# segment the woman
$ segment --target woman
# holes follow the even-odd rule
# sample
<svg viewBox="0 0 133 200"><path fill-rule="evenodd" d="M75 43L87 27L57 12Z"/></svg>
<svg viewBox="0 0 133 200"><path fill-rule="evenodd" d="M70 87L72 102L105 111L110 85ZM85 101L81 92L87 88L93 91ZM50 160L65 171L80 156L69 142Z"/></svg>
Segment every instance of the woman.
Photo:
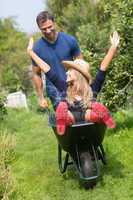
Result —
<svg viewBox="0 0 133 200"><path fill-rule="evenodd" d="M96 102L96 101L94 97L92 87L94 90L93 84L95 85L97 81L97 79L92 85L92 80L90 74L88 73L89 69L89 67L88 63L82 60L78 59L74 60L76 61L63 61L64 66L68 69L67 74L67 97L66 95L67 104L65 101L60 102L56 110L57 129L60 134L62 133L63 134L65 130L65 127L76 122L87 121L93 122L102 123L106 124L109 128L113 128L115 127L115 123L110 114L108 110L103 104Z"/></svg>
<svg viewBox="0 0 133 200"><path fill-rule="evenodd" d="M32 49L33 47L33 38L30 39L29 44L27 50L28 53L31 57L38 65L45 74L55 85L59 91L63 93L67 91L67 102L62 100L56 108L56 114L57 130L60 135L63 135L65 131L65 127L78 121L82 120L96 122L101 123L105 123L108 127L113 128L115 127L115 123L109 113L108 109L103 105L97 102L93 102L95 96L96 99L97 94L100 90L103 82L105 78L105 72L115 53L119 42L119 36L117 32L114 32L111 38L111 46L108 52L101 63L100 68L97 74L94 82L92 84L91 77L89 70L89 64L82 60L78 59L74 61L64 61L62 62L67 69L69 69L67 73L67 80L68 88L66 88L66 82L58 78L47 63L46 63L34 53Z"/></svg>

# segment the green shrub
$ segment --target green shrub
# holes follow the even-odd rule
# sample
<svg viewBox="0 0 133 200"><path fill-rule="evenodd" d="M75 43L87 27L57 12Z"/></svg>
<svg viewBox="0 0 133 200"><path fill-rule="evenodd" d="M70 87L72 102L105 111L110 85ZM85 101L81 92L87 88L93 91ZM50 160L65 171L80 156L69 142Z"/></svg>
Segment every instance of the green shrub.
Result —
<svg viewBox="0 0 133 200"><path fill-rule="evenodd" d="M5 200L9 200L14 190L14 182L11 171L10 166L11 161L14 159L14 154L15 140L14 136L10 135L9 135L6 133L0 133L0 199Z"/></svg>
<svg viewBox="0 0 133 200"><path fill-rule="evenodd" d="M0 94L0 122L4 117L6 113L7 115L7 111L5 107L5 98L3 94L2 93L1 91Z"/></svg>

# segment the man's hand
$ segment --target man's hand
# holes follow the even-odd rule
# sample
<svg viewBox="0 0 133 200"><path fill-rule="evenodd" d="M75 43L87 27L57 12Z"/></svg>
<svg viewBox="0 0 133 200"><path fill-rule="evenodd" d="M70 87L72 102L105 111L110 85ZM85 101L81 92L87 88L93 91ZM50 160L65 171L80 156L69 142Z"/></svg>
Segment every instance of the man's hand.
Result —
<svg viewBox="0 0 133 200"><path fill-rule="evenodd" d="M27 49L27 52L29 55L30 51L32 51L34 43L34 40L32 36L29 40L29 41Z"/></svg>
<svg viewBox="0 0 133 200"><path fill-rule="evenodd" d="M119 44L120 38L117 31L114 31L113 34L113 36L110 36L110 40L113 47L116 48L117 48Z"/></svg>
<svg viewBox="0 0 133 200"><path fill-rule="evenodd" d="M43 97L44 98L39 98L39 106L44 109L45 108L49 107L48 106L48 103L46 99Z"/></svg>

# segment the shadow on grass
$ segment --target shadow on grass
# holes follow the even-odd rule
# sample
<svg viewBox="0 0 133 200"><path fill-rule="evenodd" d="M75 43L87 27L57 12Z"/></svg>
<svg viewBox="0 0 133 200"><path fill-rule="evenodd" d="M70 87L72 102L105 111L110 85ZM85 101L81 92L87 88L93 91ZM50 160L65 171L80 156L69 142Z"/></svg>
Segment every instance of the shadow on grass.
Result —
<svg viewBox="0 0 133 200"><path fill-rule="evenodd" d="M118 160L116 158L114 154L110 156L109 155L108 161L107 159L108 163L105 167L99 160L100 168L100 175L98 179L96 181L94 187L88 189L94 189L97 184L100 183L100 185L105 186L103 185L108 184L108 180L110 180L117 179L115 180L119 181L119 179L123 179L126 176L123 171L124 167L122 163ZM80 189L85 189L84 186L83 182L79 177L79 176L74 167L75 166L69 166L66 172L62 175L65 182L66 181L70 181L70 184L72 179L76 184L76 186ZM109 177L111 178L106 178Z"/></svg>
<svg viewBox="0 0 133 200"><path fill-rule="evenodd" d="M63 175L64 180L67 180L72 179L76 181L78 179L78 175L75 168L73 164L68 166L66 171Z"/></svg>
<svg viewBox="0 0 133 200"><path fill-rule="evenodd" d="M111 178L115 178L119 179L120 177L120 179L125 177L125 175L123 171L124 167L124 166L121 161L120 162L117 158L117 154L112 154L108 152L107 159L107 165L103 167L101 167L101 171L103 176L105 175L109 175L113 177Z"/></svg>

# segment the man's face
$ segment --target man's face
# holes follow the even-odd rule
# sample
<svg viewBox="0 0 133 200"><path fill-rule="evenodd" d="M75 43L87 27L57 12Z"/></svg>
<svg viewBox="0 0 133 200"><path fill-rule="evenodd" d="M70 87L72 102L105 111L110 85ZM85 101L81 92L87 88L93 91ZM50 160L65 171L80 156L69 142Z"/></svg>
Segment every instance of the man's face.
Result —
<svg viewBox="0 0 133 200"><path fill-rule="evenodd" d="M47 39L50 41L54 41L55 39L56 34L55 25L53 21L48 19L46 22L42 23L41 23L39 27L42 33L45 37Z"/></svg>

